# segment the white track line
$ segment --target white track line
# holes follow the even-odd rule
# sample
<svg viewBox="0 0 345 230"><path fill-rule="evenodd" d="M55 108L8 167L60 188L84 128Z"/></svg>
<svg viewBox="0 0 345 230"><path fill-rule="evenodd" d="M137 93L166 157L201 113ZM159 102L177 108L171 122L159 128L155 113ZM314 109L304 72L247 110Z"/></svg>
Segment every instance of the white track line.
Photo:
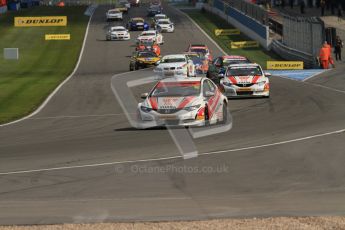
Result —
<svg viewBox="0 0 345 230"><path fill-rule="evenodd" d="M49 102L53 97L63 86L65 84L73 77L77 70L80 64L83 54L86 42L88 35L89 28L92 18L93 15L91 15L89 19L85 33L81 51L80 52L78 60L76 65L72 73L62 82L58 85L55 89L45 100L35 111L28 115L24 117L14 121L0 125L0 127L2 127L14 124L25 120L32 117L40 112Z"/></svg>
<svg viewBox="0 0 345 230"><path fill-rule="evenodd" d="M52 171L65 170L85 168L99 167L106 166L123 164L136 163L151 162L169 160L176 159L180 159L184 158L180 155L176 156L160 158L156 158L136 160L120 161L108 162L93 164L82 165L70 166L50 168L46 168L27 170L16 171L4 172L0 172L0 176L8 175L21 174ZM202 153L199 153L199 156L204 156L232 152L246 151L256 149L269 147L287 144L322 137L331 135L344 133L345 129L341 129L339 130L313 135L299 138L283 141L268 144L258 145L240 148L224 150L214 151Z"/></svg>
<svg viewBox="0 0 345 230"><path fill-rule="evenodd" d="M113 114L102 114L96 115L98 114L92 115L65 115L59 116L43 117L28 118L28 119L33 120L38 120L53 119L57 119L74 118L82 118L99 117L106 117L126 115L123 113L115 113Z"/></svg>
<svg viewBox="0 0 345 230"><path fill-rule="evenodd" d="M331 70L332 69L328 69L320 73L315 73L314 75L310 75L312 76L306 78L302 80L304 82L319 75L327 72Z"/></svg>

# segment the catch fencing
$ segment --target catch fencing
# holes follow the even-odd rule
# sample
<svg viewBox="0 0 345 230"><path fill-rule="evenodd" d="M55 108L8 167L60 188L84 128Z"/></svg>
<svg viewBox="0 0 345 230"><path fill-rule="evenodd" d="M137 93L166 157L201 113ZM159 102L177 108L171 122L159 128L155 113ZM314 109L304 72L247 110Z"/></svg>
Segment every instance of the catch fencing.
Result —
<svg viewBox="0 0 345 230"><path fill-rule="evenodd" d="M283 44L291 48L314 56L315 57L317 56L321 46L322 46L325 36L325 27L324 23L320 18L316 17L297 17L293 16L283 15L283 41L282 39Z"/></svg>

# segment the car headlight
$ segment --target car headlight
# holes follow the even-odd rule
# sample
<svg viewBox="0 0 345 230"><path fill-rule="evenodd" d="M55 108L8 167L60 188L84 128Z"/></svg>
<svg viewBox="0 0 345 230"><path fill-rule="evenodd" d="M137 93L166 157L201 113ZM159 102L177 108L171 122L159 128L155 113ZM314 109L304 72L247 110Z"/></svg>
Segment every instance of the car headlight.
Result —
<svg viewBox="0 0 345 230"><path fill-rule="evenodd" d="M191 111L192 111L197 109L202 105L199 104L197 105L186 107L182 110Z"/></svg>
<svg viewBox="0 0 345 230"><path fill-rule="evenodd" d="M152 109L152 108L147 107L143 106L140 107L140 108L143 112L147 113L153 110Z"/></svg>
<svg viewBox="0 0 345 230"><path fill-rule="evenodd" d="M266 82L264 81L260 81L262 82L258 82L257 85L261 87L265 85Z"/></svg>
<svg viewBox="0 0 345 230"><path fill-rule="evenodd" d="M223 84L226 86L232 86L232 83L231 83L227 81L223 81Z"/></svg>

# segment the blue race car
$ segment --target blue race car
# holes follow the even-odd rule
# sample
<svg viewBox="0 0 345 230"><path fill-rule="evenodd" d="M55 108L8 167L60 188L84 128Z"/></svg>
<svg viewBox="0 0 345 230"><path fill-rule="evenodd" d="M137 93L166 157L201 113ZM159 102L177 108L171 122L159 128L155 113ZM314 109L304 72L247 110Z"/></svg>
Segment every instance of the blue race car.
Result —
<svg viewBox="0 0 345 230"><path fill-rule="evenodd" d="M143 31L149 30L149 25L143 18L139 18L139 17L137 18L131 18L128 23L127 25L127 29L131 31L140 30L145 30Z"/></svg>

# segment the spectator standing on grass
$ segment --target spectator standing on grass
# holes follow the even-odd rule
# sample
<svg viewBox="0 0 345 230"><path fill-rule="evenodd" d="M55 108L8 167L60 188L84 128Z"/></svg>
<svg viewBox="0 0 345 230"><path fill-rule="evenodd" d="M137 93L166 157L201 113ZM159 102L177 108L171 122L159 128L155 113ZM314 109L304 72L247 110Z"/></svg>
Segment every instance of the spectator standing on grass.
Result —
<svg viewBox="0 0 345 230"><path fill-rule="evenodd" d="M341 56L341 52L343 47L343 42L338 35L337 37L336 35L334 50L335 57L338 62L338 60L340 61L342 60Z"/></svg>

